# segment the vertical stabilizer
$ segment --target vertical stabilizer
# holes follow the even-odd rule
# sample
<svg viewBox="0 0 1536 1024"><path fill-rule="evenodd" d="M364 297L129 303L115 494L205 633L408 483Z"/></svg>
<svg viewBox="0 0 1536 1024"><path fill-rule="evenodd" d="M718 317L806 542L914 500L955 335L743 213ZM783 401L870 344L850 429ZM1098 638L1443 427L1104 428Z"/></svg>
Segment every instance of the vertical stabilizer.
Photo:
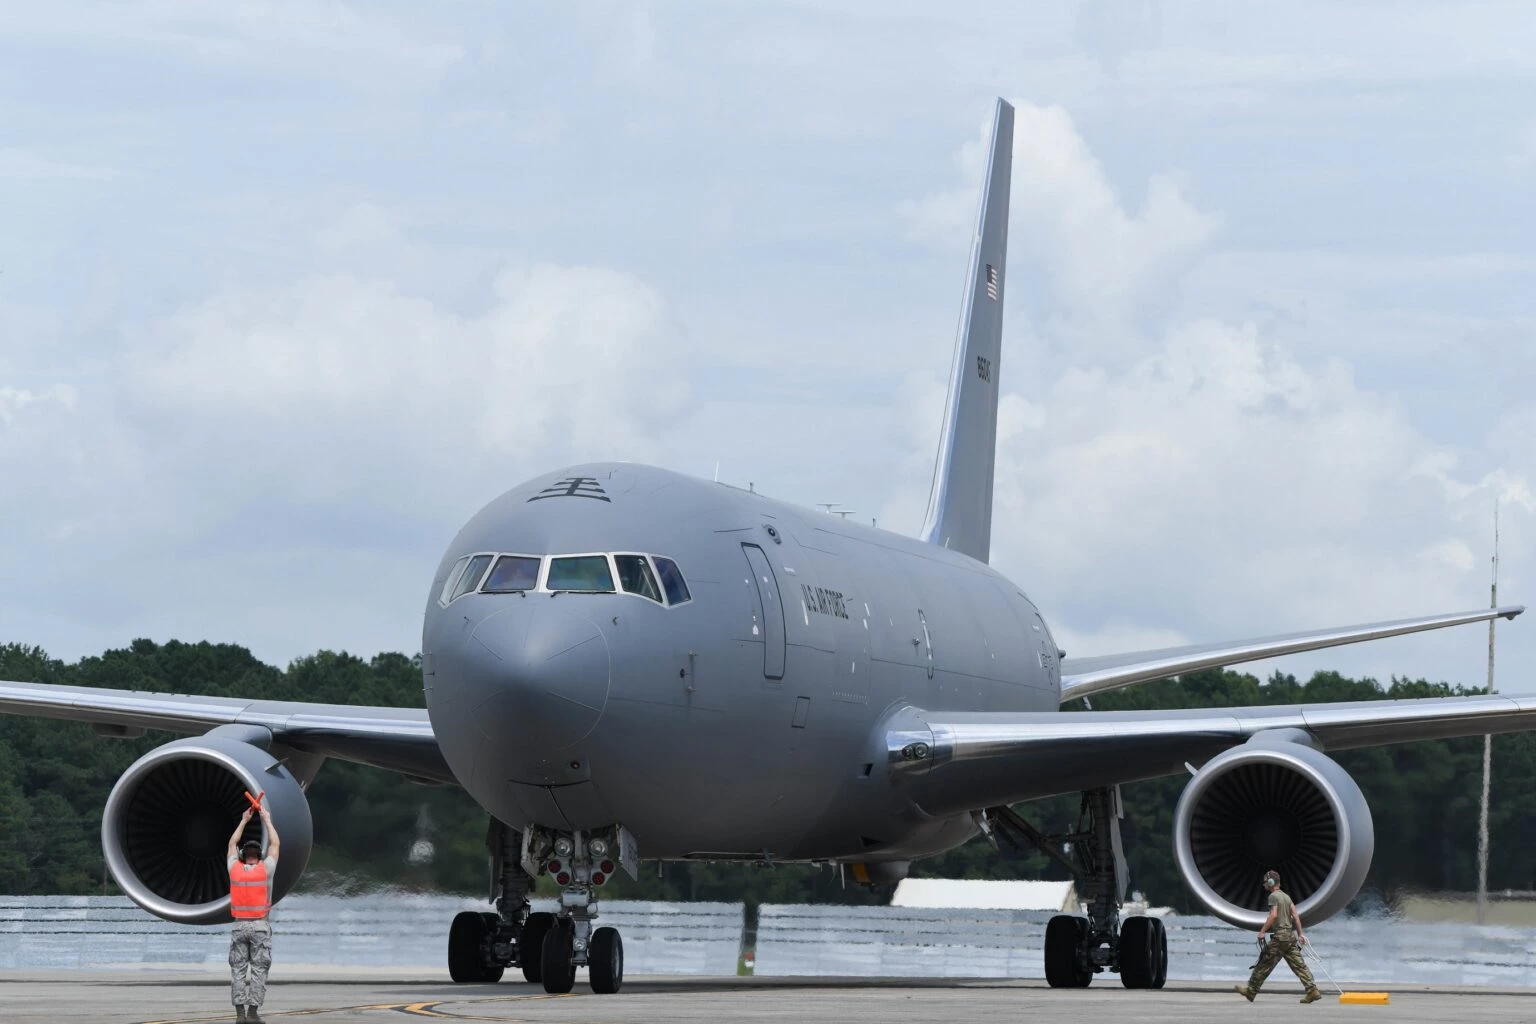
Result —
<svg viewBox="0 0 1536 1024"><path fill-rule="evenodd" d="M989 558L1002 321L1014 112L1012 105L998 99L975 236L973 241L946 407L929 504L922 535L925 541L957 550L984 562Z"/></svg>

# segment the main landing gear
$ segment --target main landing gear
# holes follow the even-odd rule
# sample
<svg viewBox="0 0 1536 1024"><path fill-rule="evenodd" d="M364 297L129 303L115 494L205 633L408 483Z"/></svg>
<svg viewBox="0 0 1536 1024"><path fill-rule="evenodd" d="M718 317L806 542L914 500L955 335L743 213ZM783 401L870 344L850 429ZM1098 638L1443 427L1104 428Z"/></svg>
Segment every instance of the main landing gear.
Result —
<svg viewBox="0 0 1536 1024"><path fill-rule="evenodd" d="M1064 836L1045 836L1009 807L997 807L982 813L979 820L985 832L1017 849L1037 848L1071 870L1079 897L1086 906L1086 917L1062 915L1050 919L1045 935L1044 966L1048 984L1054 988L1087 988L1096 973L1107 970L1118 973L1125 988L1163 988L1167 975L1167 936L1161 919L1134 915L1121 921L1120 911L1127 880L1119 824L1122 815L1118 788L1084 791L1076 831Z"/></svg>
<svg viewBox="0 0 1536 1024"><path fill-rule="evenodd" d="M506 968L526 964L528 958L521 955L540 936L530 934L529 928L534 919L551 915L530 914L529 896L534 886L534 879L520 864L518 835L493 818L486 838L490 853L491 899L498 909L496 913L461 912L454 919L449 931L448 958L450 977L458 983L492 983L500 980ZM530 981L538 981L537 975L529 976L525 965L524 972Z"/></svg>
<svg viewBox="0 0 1536 1024"><path fill-rule="evenodd" d="M519 966L528 982L541 983L547 993L567 993L573 989L577 967L587 966L592 991L601 994L617 993L622 985L624 964L622 940L616 928L592 926L599 913L597 893L621 866L633 876L639 865L633 838L620 826L598 831L558 832L535 827L522 834L519 847L514 833L494 821L488 841L492 852L493 897L498 907L498 914L464 912L455 917L449 938L450 975L458 982L493 982L500 979L506 966ZM528 901L537 874L548 873L562 889L556 912L531 912Z"/></svg>

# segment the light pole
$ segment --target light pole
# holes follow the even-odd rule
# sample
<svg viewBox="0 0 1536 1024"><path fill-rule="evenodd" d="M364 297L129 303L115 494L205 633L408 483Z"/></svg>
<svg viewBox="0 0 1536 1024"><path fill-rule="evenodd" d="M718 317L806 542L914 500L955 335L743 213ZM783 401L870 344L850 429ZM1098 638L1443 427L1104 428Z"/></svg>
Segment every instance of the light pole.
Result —
<svg viewBox="0 0 1536 1024"><path fill-rule="evenodd" d="M1491 764L1491 735L1485 735L1481 797L1478 838L1478 879L1476 920L1479 925L1485 924L1486 914L1488 850L1489 846L1489 807ZM1497 607L1498 555L1498 504L1496 499L1494 511L1494 544L1492 562L1491 607ZM1489 619L1487 669L1487 693L1492 694L1494 690L1495 619Z"/></svg>

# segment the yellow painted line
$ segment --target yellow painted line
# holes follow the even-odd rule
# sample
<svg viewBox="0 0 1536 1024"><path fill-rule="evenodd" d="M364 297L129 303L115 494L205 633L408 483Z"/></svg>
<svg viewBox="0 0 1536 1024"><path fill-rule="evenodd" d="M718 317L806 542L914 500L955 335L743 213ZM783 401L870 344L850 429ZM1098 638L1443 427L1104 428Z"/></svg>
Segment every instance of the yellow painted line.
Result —
<svg viewBox="0 0 1536 1024"><path fill-rule="evenodd" d="M459 1004L469 1004L473 1005L567 998L570 994L542 994L496 997L485 997L426 1001L399 1007L401 1011L410 1015L444 1019L476 1021L516 1022L515 1018L481 1016L467 1013L458 1013L441 1009L444 1005Z"/></svg>
<svg viewBox="0 0 1536 1024"><path fill-rule="evenodd" d="M336 1013L380 1011L395 1011L414 1016L458 1020L497 1021L515 1024L514 1018L488 1017L442 1011L437 1008L449 1004L479 1004L567 998L574 994L536 994L427 1001L411 1003L384 1003L262 1012L262 1018L297 1017ZM140 1022L140 1024L216 1024L234 1020L233 1012L226 1014L171 1018Z"/></svg>

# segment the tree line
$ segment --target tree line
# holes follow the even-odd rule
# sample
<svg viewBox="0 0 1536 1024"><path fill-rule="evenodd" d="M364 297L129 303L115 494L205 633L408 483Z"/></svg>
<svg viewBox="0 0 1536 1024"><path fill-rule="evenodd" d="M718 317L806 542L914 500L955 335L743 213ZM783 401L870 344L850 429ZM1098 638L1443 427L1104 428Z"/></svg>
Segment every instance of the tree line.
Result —
<svg viewBox="0 0 1536 1024"><path fill-rule="evenodd" d="M133 760L172 737L162 732L128 740L104 739L83 724L0 714L0 894L116 893L101 857L100 814L110 788ZM385 886L417 891L487 893L485 814L457 787L422 787L380 770L333 760L325 765L309 791L316 844L301 891L346 891ZM391 652L367 659L326 651L295 660L285 670L265 664L235 644L138 642L69 664L21 644L0 645L0 679L264 699L423 707L419 659ZM1480 737L1340 752L1336 759L1359 783L1372 808L1378 840L1364 898L1390 904L1409 891L1465 891L1474 887L1482 741ZM1441 683L1395 679L1389 686L1321 671L1305 682L1281 673L1264 680L1236 671L1208 670L1095 697L1095 709L1161 709L1450 696L1470 692ZM864 890L824 867L646 863L637 881L620 875L607 891L612 898L770 902L884 903L890 889ZM1536 889L1536 733L1494 738L1489 888ZM1195 910L1174 866L1171 832L1173 811L1185 776L1125 785L1123 829L1132 885L1155 904ZM1042 855L1001 852L980 839L914 866L914 876L959 878L1061 878L1065 872ZM1061 797L1019 805L1018 810L1044 831L1065 832L1076 822L1077 798Z"/></svg>

